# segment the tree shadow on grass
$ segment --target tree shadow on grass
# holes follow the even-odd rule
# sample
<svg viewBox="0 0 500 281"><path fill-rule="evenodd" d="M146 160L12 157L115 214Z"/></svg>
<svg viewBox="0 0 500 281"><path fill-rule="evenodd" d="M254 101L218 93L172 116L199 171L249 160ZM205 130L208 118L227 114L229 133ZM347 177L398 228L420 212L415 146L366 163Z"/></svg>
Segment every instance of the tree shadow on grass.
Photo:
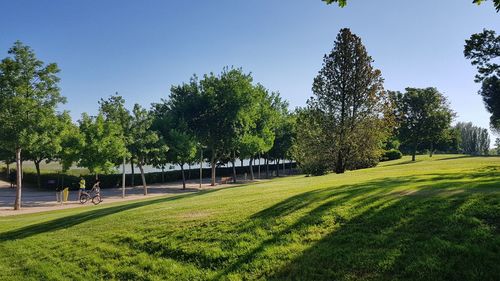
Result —
<svg viewBox="0 0 500 281"><path fill-rule="evenodd" d="M500 264L500 239L498 231L500 227L500 196L491 190L499 183L498 178L471 181L467 178L451 183L446 180L428 179L423 175L401 179L389 178L356 185L322 189L299 194L283 201L252 216L252 220L240 226L240 232L251 231L256 228L262 228L272 232L272 236L240 256L221 270L214 280L232 274L245 274L252 271L252 278L287 280L408 279L419 280L461 279L482 280L498 280L500 269L494 265ZM280 258L280 246L298 241L309 248L290 261L285 250ZM280 219L292 215L299 216L295 222L277 230L272 230L281 224ZM281 269L270 267L260 271L267 259L281 265ZM319 228L327 231L319 241L312 238ZM408 183L417 184L418 188L403 191L399 189ZM470 210L464 207L472 204L474 208Z"/></svg>
<svg viewBox="0 0 500 281"><path fill-rule="evenodd" d="M21 239L36 235L70 227L93 220L121 212L152 205L198 196L222 190L223 189L215 189L213 190L202 191L195 193L185 194L181 195L141 201L130 203L126 203L115 206L102 208L94 210L82 212L75 214L44 222L0 233L0 242L4 242L10 240Z"/></svg>

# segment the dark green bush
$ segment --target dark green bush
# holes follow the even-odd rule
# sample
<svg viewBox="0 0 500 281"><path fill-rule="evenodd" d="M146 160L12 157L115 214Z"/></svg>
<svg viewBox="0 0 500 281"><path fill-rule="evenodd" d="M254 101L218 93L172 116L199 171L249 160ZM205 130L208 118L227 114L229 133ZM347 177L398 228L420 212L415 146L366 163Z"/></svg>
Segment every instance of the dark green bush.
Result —
<svg viewBox="0 0 500 281"><path fill-rule="evenodd" d="M390 150L385 151L383 155L382 156L381 161L388 161L392 160L401 159L403 155L402 154L399 150L394 149L390 149Z"/></svg>

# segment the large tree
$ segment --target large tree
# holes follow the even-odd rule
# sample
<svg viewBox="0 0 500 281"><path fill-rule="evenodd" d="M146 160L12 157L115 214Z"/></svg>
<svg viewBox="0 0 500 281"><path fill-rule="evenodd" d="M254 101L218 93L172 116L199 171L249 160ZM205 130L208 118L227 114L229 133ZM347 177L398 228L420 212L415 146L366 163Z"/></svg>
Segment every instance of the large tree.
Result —
<svg viewBox="0 0 500 281"><path fill-rule="evenodd" d="M328 3L326 4L339 3L337 4L341 7L343 7L347 5L347 0L323 0L321 1ZM493 0L494 5L498 13L499 10L500 12L500 0ZM473 3L478 5L488 0L473 0Z"/></svg>
<svg viewBox="0 0 500 281"><path fill-rule="evenodd" d="M21 206L22 174L21 166L22 152L28 145L31 137L37 130L40 120L44 120L49 116L54 116L57 105L66 101L60 94L58 73L59 69L55 63L45 64L37 58L33 50L17 40L8 52L9 56L0 62L0 144L15 154L17 170L17 188L14 209L19 210Z"/></svg>
<svg viewBox="0 0 500 281"><path fill-rule="evenodd" d="M466 58L471 60L472 65L476 66L478 70L475 81L482 84L481 90L479 92L483 99L487 110L491 113L490 121L491 129L500 130L500 44L500 36L495 34L497 32L490 30L483 30L483 32L477 34L473 34L469 40L466 40L464 54Z"/></svg>
<svg viewBox="0 0 500 281"><path fill-rule="evenodd" d="M144 170L144 166L151 163L151 159L158 153L167 153L168 148L156 131L152 130L152 125L154 120L152 112L142 108L139 104L135 104L132 112L131 127L131 138L130 151L132 155L137 162L141 175L142 183L144 191L144 195L147 195L147 185Z"/></svg>
<svg viewBox="0 0 500 281"><path fill-rule="evenodd" d="M432 150L434 145L443 138L450 128L454 113L449 107L446 97L441 94L436 88L427 88L423 89L413 88L407 88L404 94L398 93L395 103L398 107L397 114L400 121L399 126L399 138L403 143L409 147L412 155L412 161L415 161L416 153L424 144L428 144L428 148Z"/></svg>
<svg viewBox="0 0 500 281"><path fill-rule="evenodd" d="M200 82L198 109L196 120L196 126L200 143L207 148L209 155L209 160L211 167L211 185L215 185L216 175L216 166L219 161L227 160L233 151L235 141L238 137L238 132L242 126L239 122L243 117L246 108L251 106L252 94L254 90L252 83L252 78L250 74L246 74L240 69L226 69L219 75L210 74L205 76Z"/></svg>
<svg viewBox="0 0 500 281"><path fill-rule="evenodd" d="M153 130L157 131L161 136L169 148L167 153L158 153L152 158L154 166L163 166L169 163L175 164L181 166L181 171L184 190L186 187L186 180L184 166L197 160L197 151L199 146L195 135L188 126L188 121L192 108L184 106L186 104L176 104L180 101L176 98L185 98L189 93L190 84L186 84L179 86L173 86L171 89L171 99L158 104L153 104L153 111L154 121L152 126Z"/></svg>
<svg viewBox="0 0 500 281"><path fill-rule="evenodd" d="M121 137L127 149L125 154L123 154L122 159L116 159L116 164L122 163L122 197L125 197L125 185L126 177L125 172L126 158L131 156L129 150L132 143L131 134L131 121L132 117L129 111L125 106L125 99L117 93L115 95L111 96L107 99L101 99L99 102L99 110L103 115L108 122L112 122L118 125L120 131ZM130 160L131 166L133 172L133 160L131 157ZM134 176L132 172L131 183L133 187L133 180Z"/></svg>
<svg viewBox="0 0 500 281"><path fill-rule="evenodd" d="M344 28L340 30L331 53L324 56L323 68L319 72L314 81L312 90L314 95L308 102L308 107L315 111L325 115L322 127L323 132L328 138L328 146L324 148L326 153L334 160L334 169L336 173L342 173L348 168L359 168L365 166L365 160L378 161L380 150L379 144L384 137L386 129L383 123L384 101L383 81L380 71L372 67L372 59L368 54L359 37L354 34L348 29Z"/></svg>

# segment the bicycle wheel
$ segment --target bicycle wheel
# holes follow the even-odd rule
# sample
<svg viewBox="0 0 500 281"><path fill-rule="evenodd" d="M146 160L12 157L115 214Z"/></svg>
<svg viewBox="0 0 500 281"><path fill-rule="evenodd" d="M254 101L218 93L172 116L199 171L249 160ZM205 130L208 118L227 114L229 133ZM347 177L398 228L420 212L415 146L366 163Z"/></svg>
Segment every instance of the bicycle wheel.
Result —
<svg viewBox="0 0 500 281"><path fill-rule="evenodd" d="M101 201L102 203L102 200L100 196L101 195L95 195L92 199L93 204L96 205L98 205Z"/></svg>
<svg viewBox="0 0 500 281"><path fill-rule="evenodd" d="M81 194L80 198L80 202L81 204L85 204L89 199L89 195L87 194Z"/></svg>

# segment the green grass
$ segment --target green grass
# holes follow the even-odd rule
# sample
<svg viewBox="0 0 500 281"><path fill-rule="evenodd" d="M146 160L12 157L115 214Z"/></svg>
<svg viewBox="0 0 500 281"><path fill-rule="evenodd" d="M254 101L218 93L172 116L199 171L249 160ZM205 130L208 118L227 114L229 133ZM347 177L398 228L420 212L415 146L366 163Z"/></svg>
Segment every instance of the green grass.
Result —
<svg viewBox="0 0 500 281"><path fill-rule="evenodd" d="M407 158L382 164L376 168L309 178L299 176L274 180L269 182L194 194L167 197L110 205L94 206L36 214L0 218L0 280L96 280L100 279L139 280L244 280L252 279L290 280L500 280L500 157L468 157L447 155L410 163Z"/></svg>

